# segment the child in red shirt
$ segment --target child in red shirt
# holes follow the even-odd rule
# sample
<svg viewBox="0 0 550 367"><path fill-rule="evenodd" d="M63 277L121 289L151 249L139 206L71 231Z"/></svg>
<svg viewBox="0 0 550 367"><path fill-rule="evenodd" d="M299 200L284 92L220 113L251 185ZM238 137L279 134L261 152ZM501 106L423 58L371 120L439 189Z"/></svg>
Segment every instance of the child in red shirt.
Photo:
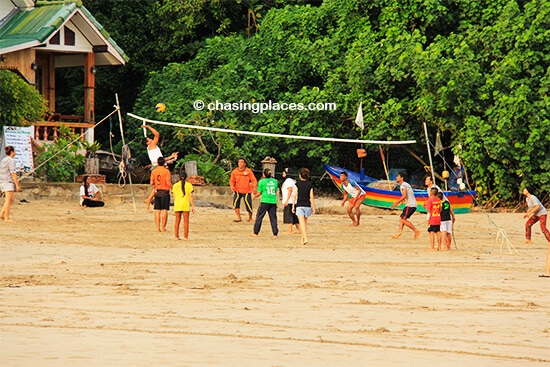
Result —
<svg viewBox="0 0 550 367"><path fill-rule="evenodd" d="M425 206L428 212L429 217L428 222L429 226L428 231L430 234L430 240L431 250L435 250L435 236L437 236L438 246L438 251L441 251L442 239L440 230L441 220L440 211L441 213L441 200L437 197L438 189L434 187L430 190L429 199L426 201Z"/></svg>

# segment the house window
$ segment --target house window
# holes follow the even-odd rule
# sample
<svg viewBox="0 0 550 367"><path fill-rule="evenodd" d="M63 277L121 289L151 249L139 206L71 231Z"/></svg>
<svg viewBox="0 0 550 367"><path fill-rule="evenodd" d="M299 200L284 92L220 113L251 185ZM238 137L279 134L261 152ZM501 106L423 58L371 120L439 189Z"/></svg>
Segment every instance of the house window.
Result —
<svg viewBox="0 0 550 367"><path fill-rule="evenodd" d="M50 39L49 43L53 45L59 45L60 43L60 33L58 32Z"/></svg>
<svg viewBox="0 0 550 367"><path fill-rule="evenodd" d="M74 46L75 44L75 32L68 28L69 27L64 27L64 44L67 45Z"/></svg>

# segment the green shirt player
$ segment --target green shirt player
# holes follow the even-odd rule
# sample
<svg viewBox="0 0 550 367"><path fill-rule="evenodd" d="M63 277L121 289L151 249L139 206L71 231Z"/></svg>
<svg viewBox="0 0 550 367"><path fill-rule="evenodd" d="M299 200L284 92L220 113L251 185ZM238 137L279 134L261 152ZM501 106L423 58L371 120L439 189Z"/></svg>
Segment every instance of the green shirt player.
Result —
<svg viewBox="0 0 550 367"><path fill-rule="evenodd" d="M277 212L277 199L278 181L272 177L272 173L270 169L264 169L263 173L263 177L258 183L258 187L257 192L254 196L255 199L261 195L260 204L257 212L253 236L257 236L260 232L263 219L266 213L268 213L273 234L276 239L278 234L277 217L276 210Z"/></svg>

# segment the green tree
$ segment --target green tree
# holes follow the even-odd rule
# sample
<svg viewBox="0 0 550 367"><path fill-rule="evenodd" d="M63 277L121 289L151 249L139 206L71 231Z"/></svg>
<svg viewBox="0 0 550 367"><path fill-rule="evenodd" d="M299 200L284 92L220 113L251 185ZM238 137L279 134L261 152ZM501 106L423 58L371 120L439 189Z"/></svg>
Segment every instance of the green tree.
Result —
<svg viewBox="0 0 550 367"><path fill-rule="evenodd" d="M78 134L74 133L65 125L61 125L58 132L58 136L55 142L44 145L45 151L39 155L35 163L36 167L36 174L47 181L52 182L73 182L75 177L84 164L85 158L85 147L87 146L81 139Z"/></svg>
<svg viewBox="0 0 550 367"><path fill-rule="evenodd" d="M525 184L532 184L547 192L550 185L550 113L548 95L550 65L550 49L546 36L550 27L550 3L543 1L531 1L524 4L523 9L516 2L507 2L498 7L498 13L493 11L495 22L482 28L474 27L468 31L465 41L484 51L478 53L477 60L479 64L484 66L483 82L478 91L478 110L466 117L464 126L460 131L460 141L467 143L463 154L470 166L477 185L486 195L496 201L517 198L520 187Z"/></svg>
<svg viewBox="0 0 550 367"><path fill-rule="evenodd" d="M445 145L462 157L482 198L497 200L516 200L522 184L530 183L544 190L550 186L549 116L548 101L550 53L547 32L550 27L550 4L546 1L534 0L519 3L511 0L465 2L410 0L377 0L370 2L346 0L326 0L317 7L299 4L265 9L259 31L250 38L234 34L210 37L187 61L170 64L160 71L154 72L138 98L135 111L145 116L183 123L197 123L229 128L276 133L333 137L358 137L359 131L353 121L359 101L363 100L366 138L398 140L416 138L419 143L411 148L416 155L427 162L422 122L426 121L431 139L440 131ZM203 151L228 161L240 155L257 159L265 155L275 156L280 160L319 169L322 162L331 162L356 168L358 162L350 153L351 149L332 144L234 135L224 136L224 143L218 151L216 141L189 131L178 131L162 126L163 136L172 138L167 144L185 147L186 151ZM191 104L196 100L233 102L335 102L339 108L335 111L272 111L259 114L248 111L195 111ZM160 99L170 107L164 115L155 115L151 107ZM399 156L393 164L409 167L410 158ZM436 170L448 169L441 160L436 160ZM133 122L136 133L139 122Z"/></svg>
<svg viewBox="0 0 550 367"><path fill-rule="evenodd" d="M188 61L195 57L199 47L206 45L206 39L220 35L246 35L248 27L247 16L249 9L236 1L202 0L139 0L131 1L109 0L83 0L83 4L106 29L130 58L128 64L123 67L99 67L96 76L96 116L100 118L109 114L115 101L115 94L119 95L120 104L124 112L133 111L135 101L147 82L151 73L157 72L172 62L180 63ZM278 8L290 3L303 3L307 0L264 0L260 9L255 1L250 2L256 10L255 15L261 14L272 8ZM68 109L75 110L79 108L82 94L77 88L68 88L63 92ZM101 125L97 130L96 136L105 146L108 142L110 133L105 125ZM72 75L71 71L60 72ZM151 108L159 101L152 103Z"/></svg>
<svg viewBox="0 0 550 367"><path fill-rule="evenodd" d="M0 69L0 126L8 125L13 126L25 125L25 123L42 119L43 114L46 112L46 102L37 90L29 85L21 78L12 72L7 70Z"/></svg>

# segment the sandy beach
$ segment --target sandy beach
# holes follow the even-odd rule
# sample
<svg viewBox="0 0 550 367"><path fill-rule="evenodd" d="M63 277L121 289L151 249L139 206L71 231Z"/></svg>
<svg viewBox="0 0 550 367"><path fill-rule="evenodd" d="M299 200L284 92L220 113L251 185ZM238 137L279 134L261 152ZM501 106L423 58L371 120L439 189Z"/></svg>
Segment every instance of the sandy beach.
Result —
<svg viewBox="0 0 550 367"><path fill-rule="evenodd" d="M108 205L103 208L81 208L77 204L46 200L15 204L11 211L15 223L0 222L0 366L314 366L521 366L550 364L550 280L537 277L543 272L548 245L536 224L531 245L524 244L524 220L521 213L471 213L457 216L455 231L456 244L451 251L431 253L423 215L415 214L411 220L424 231L416 242L408 229L399 240L391 239L398 226L398 212L365 208L360 227L353 227L336 199L319 199L319 212L309 220L309 244L300 246L300 236L288 234L279 212L280 236L273 240L267 216L258 238L251 238L252 223L233 223L233 210L201 206L191 218L190 241L174 241L172 212L166 233L154 232L153 211L147 211L141 199L135 213L131 204ZM500 240L496 241L497 229L491 221L507 232L513 248Z"/></svg>

